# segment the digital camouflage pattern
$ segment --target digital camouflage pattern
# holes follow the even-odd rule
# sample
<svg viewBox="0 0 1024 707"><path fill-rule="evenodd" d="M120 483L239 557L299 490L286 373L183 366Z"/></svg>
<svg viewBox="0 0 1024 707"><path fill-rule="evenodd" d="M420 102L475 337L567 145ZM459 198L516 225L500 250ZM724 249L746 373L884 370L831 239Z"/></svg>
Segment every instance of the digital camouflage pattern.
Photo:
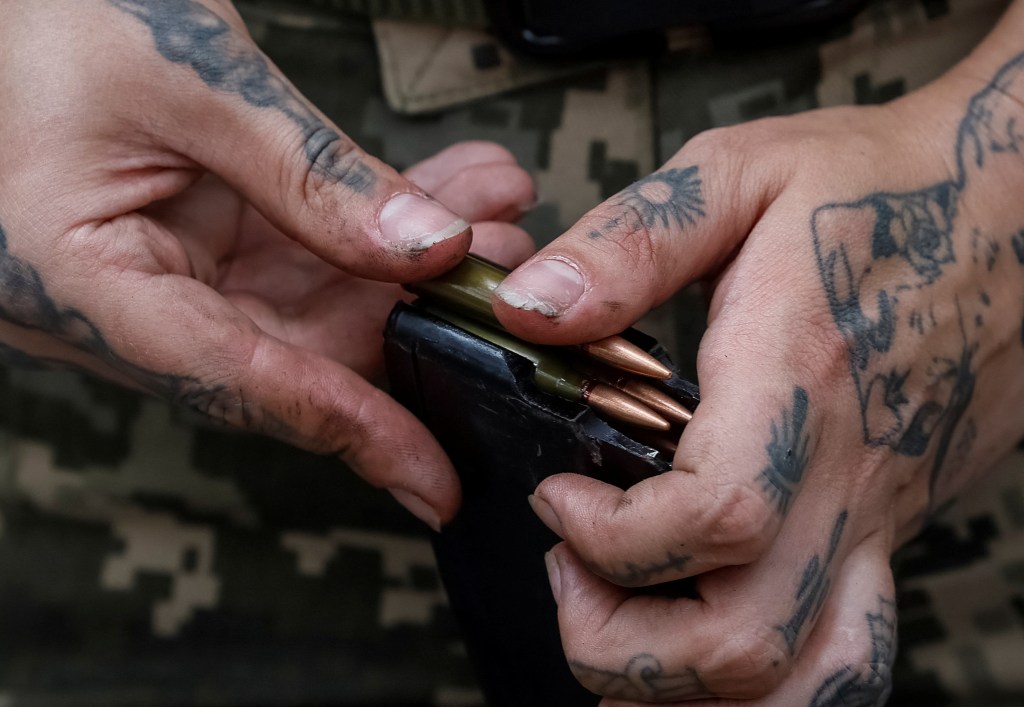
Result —
<svg viewBox="0 0 1024 707"><path fill-rule="evenodd" d="M165 405L73 373L0 368L0 707L68 705L413 705L459 707L481 702L436 574L426 531L385 494L370 489L335 461L300 452L276 442L221 430ZM256 39L307 96L369 151L402 168L459 139L489 139L509 147L535 176L543 202L523 222L543 244L592 206L650 171L703 128L828 105L881 102L922 85L964 55L994 23L1004 0L897 0L871 3L855 21L795 44L677 54L653 65L639 62L546 75L540 70L514 92L483 97L504 87L521 69L483 34L464 28L444 55L477 86L470 94L454 92L450 108L433 87L380 78L376 57L395 53L387 38L408 45L409 26L377 24L376 39L368 20L339 11L361 4L320 0L246 0L240 4ZM891 705L1023 705L1024 684L1024 450L1017 451L982 485L947 512L897 556L900 648ZM643 323L692 374L703 318L700 296L685 291ZM384 88L394 103L411 111L430 96L432 113L409 118L389 108ZM470 8L458 19L458 3L443 3L463 26L478 22ZM395 3L363 2L367 11Z"/></svg>

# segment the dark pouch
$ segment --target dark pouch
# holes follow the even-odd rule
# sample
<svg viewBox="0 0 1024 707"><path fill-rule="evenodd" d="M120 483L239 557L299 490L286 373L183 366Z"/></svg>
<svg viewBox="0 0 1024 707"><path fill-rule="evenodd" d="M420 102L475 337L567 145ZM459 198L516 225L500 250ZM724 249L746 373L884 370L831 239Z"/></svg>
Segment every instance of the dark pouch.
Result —
<svg viewBox="0 0 1024 707"><path fill-rule="evenodd" d="M556 615L543 556L559 539L536 518L526 499L545 476L565 471L581 473L624 487L670 468L671 457L641 443L598 417L589 407L541 392L534 383L532 362L457 327L416 305L398 304L391 314L385 333L385 358L393 397L410 409L438 439L460 474L464 501L456 518L433 540L441 576L490 707L596 706L598 698L580 686L571 673L562 651ZM697 386L677 376L658 385L691 409L698 403ZM651 338L631 329L622 335L671 367L666 351Z"/></svg>

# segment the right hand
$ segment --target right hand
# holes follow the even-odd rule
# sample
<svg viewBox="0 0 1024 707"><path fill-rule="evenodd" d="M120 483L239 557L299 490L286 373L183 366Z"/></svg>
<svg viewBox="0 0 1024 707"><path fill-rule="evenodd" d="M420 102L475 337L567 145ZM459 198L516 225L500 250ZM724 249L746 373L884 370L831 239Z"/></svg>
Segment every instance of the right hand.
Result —
<svg viewBox="0 0 1024 707"><path fill-rule="evenodd" d="M275 436L310 450L340 455L371 483L391 490L408 508L435 527L454 513L459 499L457 480L441 448L412 416L361 376L379 368L380 334L387 311L401 295L394 283L428 278L450 268L470 249L470 221L506 221L534 199L530 179L505 150L478 142L455 147L410 170L408 179L359 149L296 91L253 43L231 4L213 0L58 0L45 3L5 3L0 35L0 294L0 362L76 367L189 406L234 426ZM485 255L513 265L531 252L527 234L506 223L487 223L477 228Z"/></svg>
<svg viewBox="0 0 1024 707"><path fill-rule="evenodd" d="M586 342L619 331L681 286L703 279L714 287L697 363L702 402L682 433L671 471L622 489L581 474L553 474L540 483L531 502L544 523L564 539L547 558L566 656L583 684L608 698L601 707L636 707L650 702L726 706L871 705L884 703L895 653L896 608L890 558L892 551L1017 444L1024 433L1024 200L1024 0L1017 1L988 41L943 78L884 106L838 107L722 128L693 138L659 170L612 197L505 279L496 291L495 310L508 330L549 345ZM693 576L695 597L663 594L657 585Z"/></svg>

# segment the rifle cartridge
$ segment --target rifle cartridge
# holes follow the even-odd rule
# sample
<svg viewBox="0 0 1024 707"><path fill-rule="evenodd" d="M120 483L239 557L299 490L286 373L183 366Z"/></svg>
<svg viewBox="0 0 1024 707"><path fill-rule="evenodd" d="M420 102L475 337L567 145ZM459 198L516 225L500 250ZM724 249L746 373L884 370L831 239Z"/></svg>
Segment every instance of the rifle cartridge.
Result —
<svg viewBox="0 0 1024 707"><path fill-rule="evenodd" d="M503 330L490 304L492 293L510 271L477 256L469 255L452 269L433 279L402 285L406 290L432 300L442 302L462 312ZM614 335L599 340L578 345L584 353L611 366L636 374L655 378L664 379L672 377L672 371L649 354L620 336Z"/></svg>
<svg viewBox="0 0 1024 707"><path fill-rule="evenodd" d="M519 339L504 331L485 326L481 323L427 303L424 308L431 313L462 329L506 350L513 352L531 361L535 369L534 379L539 389L547 393L570 401L588 404L609 417L643 428L665 431L671 429L671 423L640 401L621 391L596 379L591 379L573 368L555 347L541 348Z"/></svg>

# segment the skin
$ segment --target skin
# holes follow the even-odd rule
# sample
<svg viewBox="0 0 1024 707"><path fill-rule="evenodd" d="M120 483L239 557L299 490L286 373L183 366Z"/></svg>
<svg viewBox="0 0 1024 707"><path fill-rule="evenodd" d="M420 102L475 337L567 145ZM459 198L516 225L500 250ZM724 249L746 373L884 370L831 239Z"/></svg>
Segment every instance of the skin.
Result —
<svg viewBox="0 0 1024 707"><path fill-rule="evenodd" d="M417 515L435 527L452 516L460 499L457 479L441 448L414 418L370 382L381 373L380 335L387 312L403 294L395 283L427 278L454 265L471 247L468 223L448 230L446 239L397 240L388 237L411 221L406 211L388 216L389 199L401 194L433 211L434 231L462 218L475 224L475 249L493 259L515 265L533 250L525 233L510 224L533 199L532 182L507 151L491 144L465 142L400 174L359 149L286 80L253 43L229 2L180 0L60 0L44 3L3 2L0 37L0 271L0 362L16 365L71 367L90 372L190 407L228 425L275 436L307 449L340 456L375 486L387 488Z"/></svg>
<svg viewBox="0 0 1024 707"><path fill-rule="evenodd" d="M581 683L605 697L602 707L625 707L648 703L718 705L871 705L885 702L895 648L895 605L889 558L895 548L1016 444L1024 434L1024 183L1024 7L1019 0L975 53L933 84L885 106L828 109L713 131L695 137L659 171L596 208L507 279L494 302L507 328L530 340L562 344L597 338L620 330L685 284L704 279L713 290L707 330L697 360L703 401L681 438L673 470L624 491L572 473L551 476L538 487L532 502L541 519L564 539L547 558L566 656ZM529 266L553 259L579 274L575 291L563 267L553 301ZM630 589L694 576L697 599Z"/></svg>

